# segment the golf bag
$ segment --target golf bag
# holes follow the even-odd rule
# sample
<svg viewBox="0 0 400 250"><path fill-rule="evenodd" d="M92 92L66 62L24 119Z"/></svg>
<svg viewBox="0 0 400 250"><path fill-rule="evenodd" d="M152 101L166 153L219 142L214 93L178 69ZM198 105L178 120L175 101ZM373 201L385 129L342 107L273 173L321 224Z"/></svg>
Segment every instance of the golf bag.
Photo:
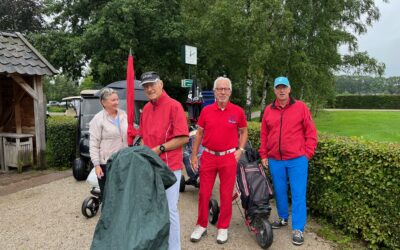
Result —
<svg viewBox="0 0 400 250"><path fill-rule="evenodd" d="M251 148L246 148L246 155L247 161L240 160L238 164L237 171L237 183L238 189L240 193L241 202L242 206L245 211L246 218L252 220L255 216L260 214L265 215L267 219L270 214L271 208L269 204L269 201L273 194L272 187L261 164L258 163L258 155L256 151Z"/></svg>

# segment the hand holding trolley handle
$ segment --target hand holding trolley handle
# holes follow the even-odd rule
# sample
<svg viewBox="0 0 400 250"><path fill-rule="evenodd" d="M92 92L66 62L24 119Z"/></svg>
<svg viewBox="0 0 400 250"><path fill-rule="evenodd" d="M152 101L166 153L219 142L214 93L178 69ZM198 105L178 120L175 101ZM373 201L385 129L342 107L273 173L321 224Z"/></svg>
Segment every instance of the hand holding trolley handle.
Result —
<svg viewBox="0 0 400 250"><path fill-rule="evenodd" d="M95 168L96 176L97 174L98 179L101 179L104 175L104 174L101 167L99 166L101 165L97 165Z"/></svg>
<svg viewBox="0 0 400 250"><path fill-rule="evenodd" d="M267 169L268 169L268 159L266 158L262 159L261 158L261 163L264 168Z"/></svg>

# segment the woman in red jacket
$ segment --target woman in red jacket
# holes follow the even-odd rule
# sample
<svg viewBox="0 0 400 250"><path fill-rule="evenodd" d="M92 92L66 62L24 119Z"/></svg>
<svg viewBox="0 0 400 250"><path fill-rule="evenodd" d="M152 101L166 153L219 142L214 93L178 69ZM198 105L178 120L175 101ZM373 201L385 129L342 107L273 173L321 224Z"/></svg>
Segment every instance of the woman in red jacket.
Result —
<svg viewBox="0 0 400 250"><path fill-rule="evenodd" d="M259 151L263 166L270 169L274 186L275 196L279 219L272 223L272 228L276 229L286 225L289 217L288 208L287 183L288 178L290 184L292 199L292 214L293 244L298 245L303 244L304 240L303 234L307 216L306 211L306 192L308 169L308 160L313 156L317 143L317 138L316 129L310 113L305 103L294 99L290 97L291 88L289 81L286 77L277 77L274 82L274 92L277 99L265 108L260 133L261 143Z"/></svg>

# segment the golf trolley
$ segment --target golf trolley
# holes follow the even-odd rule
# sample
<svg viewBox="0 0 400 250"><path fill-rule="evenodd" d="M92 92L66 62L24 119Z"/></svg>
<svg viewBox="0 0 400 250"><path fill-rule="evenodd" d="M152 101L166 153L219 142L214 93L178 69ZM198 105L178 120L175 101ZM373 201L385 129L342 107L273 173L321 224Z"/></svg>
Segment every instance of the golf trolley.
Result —
<svg viewBox="0 0 400 250"><path fill-rule="evenodd" d="M191 185L197 188L200 186L199 172L194 170L191 165L192 148L195 137L197 131L196 124L200 115L201 110L206 106L214 103L215 99L213 91L202 91L195 77L193 75L193 82L186 101L186 107L187 107L190 124L189 132L189 142L185 145L183 155L183 161L187 175L189 176L186 180L183 174L180 183L180 192L185 192L185 185ZM200 157L204 149L202 145L199 146L198 159ZM199 163L199 169L200 167L200 161Z"/></svg>
<svg viewBox="0 0 400 250"><path fill-rule="evenodd" d="M187 174L189 178L186 180L183 174L180 181L180 192L185 192L185 185L191 185L199 189L200 184L199 179L199 173L192 168L191 164L192 148L195 137L197 131L196 126L197 121L204 103L202 94L198 85L195 76L193 82L187 98L186 105L188 112L189 118L191 125L189 129L190 130L189 137L189 142L185 145L183 155L183 161L185 168ZM202 153L204 147L200 146L198 154L198 158Z"/></svg>
<svg viewBox="0 0 400 250"><path fill-rule="evenodd" d="M91 218L95 216L99 210L100 209L101 201L101 194L99 186L93 185L95 183L92 183L93 186L90 192L92 196L89 196L83 201L81 209L82 214L87 218Z"/></svg>
<svg viewBox="0 0 400 250"><path fill-rule="evenodd" d="M185 186L187 185L191 185L199 189L200 185L199 172L194 170L191 165L192 147L195 138L196 130L193 129L189 134L189 142L185 145L183 153L183 161L187 175L188 175L188 179L185 179L184 175L182 175L180 182L180 187L179 191L181 192L185 192ZM200 157L202 153L204 148L200 145L198 155L198 157Z"/></svg>
<svg viewBox="0 0 400 250"><path fill-rule="evenodd" d="M266 175L265 170L257 160L255 151L250 147L246 147L246 160L243 156L238 163L237 168L237 177L235 189L232 199L239 209L240 212L249 231L255 234L258 245L265 250L272 245L273 239L273 234L271 225L268 220L270 215L271 209L269 201L273 194L271 185ZM218 222L219 208L217 200L211 199L209 203L209 222L214 225ZM240 196L241 203L243 210L240 208L238 199Z"/></svg>

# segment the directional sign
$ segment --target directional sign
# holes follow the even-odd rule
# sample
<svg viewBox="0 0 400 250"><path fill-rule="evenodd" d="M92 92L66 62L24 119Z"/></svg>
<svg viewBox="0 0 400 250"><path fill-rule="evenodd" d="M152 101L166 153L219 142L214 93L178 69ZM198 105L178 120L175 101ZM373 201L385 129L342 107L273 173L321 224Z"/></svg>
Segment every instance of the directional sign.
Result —
<svg viewBox="0 0 400 250"><path fill-rule="evenodd" d="M188 88L192 86L193 82L193 80L191 79L182 79L181 82L181 87L186 88Z"/></svg>

